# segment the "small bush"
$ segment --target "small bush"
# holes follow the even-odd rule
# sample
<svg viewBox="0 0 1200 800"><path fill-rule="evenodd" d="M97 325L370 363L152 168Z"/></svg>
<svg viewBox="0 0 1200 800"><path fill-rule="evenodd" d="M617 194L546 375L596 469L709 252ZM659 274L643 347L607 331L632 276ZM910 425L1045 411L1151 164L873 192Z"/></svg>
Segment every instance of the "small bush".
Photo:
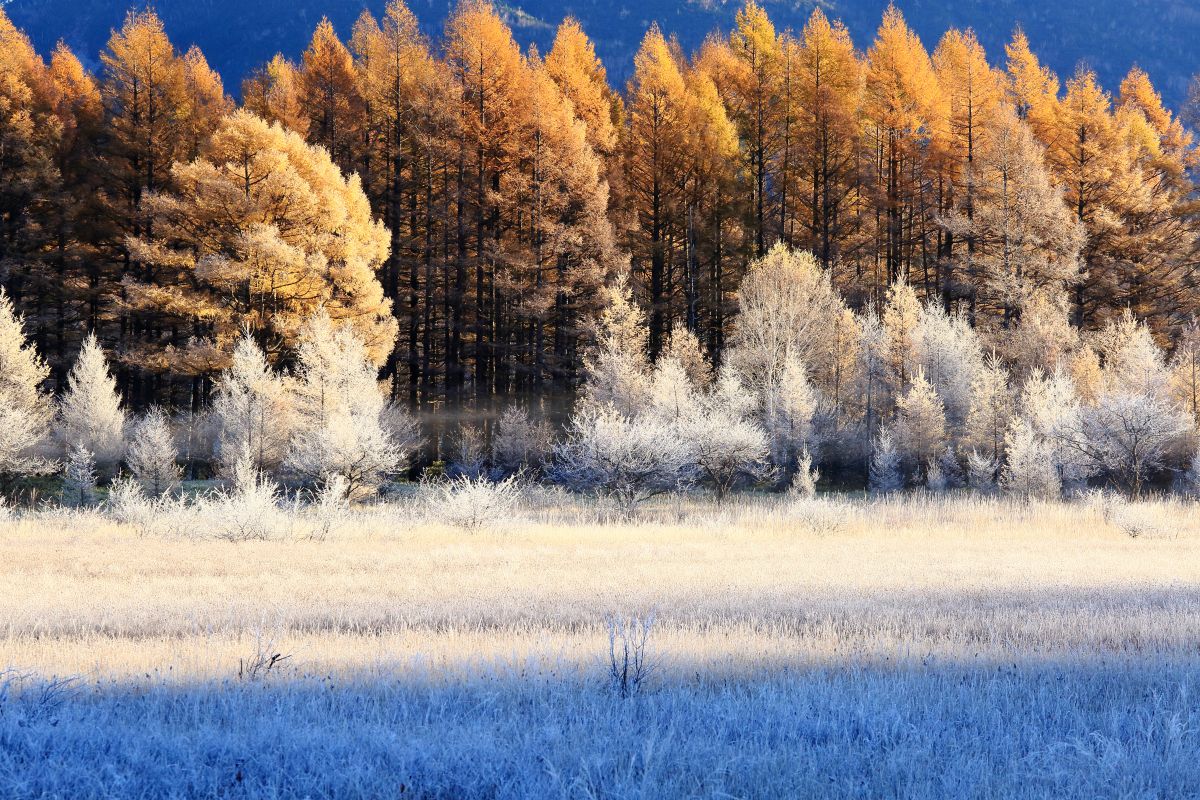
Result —
<svg viewBox="0 0 1200 800"><path fill-rule="evenodd" d="M480 477L463 476L431 487L430 494L425 503L427 512L431 518L443 524L470 532L474 532L496 526L510 518L520 499L521 490L515 476L496 482Z"/></svg>

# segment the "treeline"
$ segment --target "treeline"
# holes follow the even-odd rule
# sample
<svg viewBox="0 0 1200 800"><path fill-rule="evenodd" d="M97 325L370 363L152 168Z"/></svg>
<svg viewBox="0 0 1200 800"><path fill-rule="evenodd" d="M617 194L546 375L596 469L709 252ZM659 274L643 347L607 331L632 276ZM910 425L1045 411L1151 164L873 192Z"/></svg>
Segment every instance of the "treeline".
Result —
<svg viewBox="0 0 1200 800"><path fill-rule="evenodd" d="M351 324L400 400L423 409L563 393L577 386L605 285L628 267L635 299L645 311L647 357L655 363L676 331L693 333L709 366L722 365L738 311L737 289L751 264L778 242L811 253L849 308L866 314L898 280L988 341L1005 339L1033 309L1038 320L1067 316L1076 331L1100 331L1130 313L1169 347L1197 308L1193 137L1165 107L1144 72L1134 68L1113 96L1082 69L1063 84L1039 63L1019 31L996 66L969 31L949 30L930 55L893 7L865 52L855 47L843 26L816 10L801 31L778 31L761 8L748 2L729 36L715 34L691 56L655 27L645 36L628 85L614 90L581 27L564 21L549 53L523 52L491 4L464 0L437 43L422 37L410 9L396 0L379 20L365 12L345 41L324 21L298 62L279 54L242 82L240 111L198 49L179 51L153 12L131 12L90 74L63 44L44 58L0 11L0 265L4 285L60 389L89 331L115 356L118 386L128 404L205 408L244 328L276 367L296 365L299 330L318 307Z"/></svg>

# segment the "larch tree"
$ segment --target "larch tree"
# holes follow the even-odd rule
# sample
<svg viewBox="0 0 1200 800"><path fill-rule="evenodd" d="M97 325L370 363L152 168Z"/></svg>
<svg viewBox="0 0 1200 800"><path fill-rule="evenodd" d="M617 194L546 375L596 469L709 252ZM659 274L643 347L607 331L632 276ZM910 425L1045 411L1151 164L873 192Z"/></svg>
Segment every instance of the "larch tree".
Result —
<svg viewBox="0 0 1200 800"><path fill-rule="evenodd" d="M308 130L308 121L301 103L300 91L300 74L295 64L281 54L276 54L265 64L255 70L242 84L242 94L243 108L272 123L278 123L287 130L306 135Z"/></svg>
<svg viewBox="0 0 1200 800"><path fill-rule="evenodd" d="M1097 319L1112 291L1112 257L1123 232L1121 193L1134 181L1128 142L1112 113L1110 96L1097 83L1095 73L1082 70L1068 82L1066 95L1061 103L1057 131L1047 151L1047 162L1064 189L1067 203L1086 230L1087 239L1081 256L1089 279L1076 282L1073 289L1075 323L1079 328L1104 320Z"/></svg>
<svg viewBox="0 0 1200 800"><path fill-rule="evenodd" d="M895 434L897 447L909 469L919 482L923 482L926 474L942 453L946 440L946 415L944 405L933 386L918 368L907 390L897 401L897 419L895 425Z"/></svg>
<svg viewBox="0 0 1200 800"><path fill-rule="evenodd" d="M179 342L157 341L154 350L135 357L167 359L172 370L185 375L210 375L226 366L235 340L246 326L266 349L271 362L294 353L301 325L318 308L352 326L375 364L383 363L395 342L396 324L375 273L388 253L388 233L372 216L357 176L343 177L324 149L307 145L299 136L241 110L225 120L194 162L176 164L172 174L176 191L153 193L146 203L155 224L154 235L130 239L130 249L140 261L155 267L155 281L127 278L124 286L130 306L170 319Z"/></svg>
<svg viewBox="0 0 1200 800"><path fill-rule="evenodd" d="M1079 277L1079 256L1085 240L1085 228L1064 202L1062 191L1053 183L1044 163L1043 149L1036 143L1028 126L1009 113L1002 113L973 164L975 195L973 215L959 217L960 228L971 235L975 244L974 264L978 275L976 308L984 316L977 320L982 324L991 316L993 323L1006 328L1014 324L1036 292L1060 293L1074 286Z"/></svg>
<svg viewBox="0 0 1200 800"><path fill-rule="evenodd" d="M781 193L791 189L795 197L780 194L780 226L785 243L811 249L826 270L859 263L854 256L858 242L856 217L861 211L861 184L859 180L860 110L864 74L848 32L840 22L831 23L819 8L815 10L801 33L799 47L785 43L785 55L795 49L795 60L784 59L789 68L782 78L782 93L793 94L798 108L795 131L786 130L780 146Z"/></svg>
<svg viewBox="0 0 1200 800"><path fill-rule="evenodd" d="M877 290L902 277L915 281L919 276L928 288L932 280L933 211L935 207L926 178L931 142L946 125L946 104L928 53L895 7L890 5L866 58L863 122L867 128L874 173L871 177L875 208L876 265L882 266L871 277Z"/></svg>
<svg viewBox="0 0 1200 800"><path fill-rule="evenodd" d="M169 421L165 413L159 407L153 407L134 424L126 462L134 478L148 496L156 498L164 497L178 487L182 472L177 462L178 456Z"/></svg>
<svg viewBox="0 0 1200 800"><path fill-rule="evenodd" d="M683 239L680 189L682 185L682 161L688 121L688 95L684 78L672 49L655 25L646 35L634 62L634 73L627 90L628 126L624 156L625 183L634 218L630 246L634 268L639 276L647 274L649 314L649 355L653 361L661 353L668 333L672 298L671 274L675 260L675 250Z"/></svg>
<svg viewBox="0 0 1200 800"><path fill-rule="evenodd" d="M323 18L316 28L308 48L303 55L298 88L299 105L308 118L307 137L309 141L325 148L339 168L348 173L358 166L357 155L365 119L365 110L358 88L352 55L337 34L328 18Z"/></svg>
<svg viewBox="0 0 1200 800"><path fill-rule="evenodd" d="M183 127L183 148L180 159L186 161L198 157L205 139L215 131L225 116L233 110L234 104L225 92L221 77L209 65L205 57L198 47L192 46L182 57L183 80L187 111Z"/></svg>
<svg viewBox="0 0 1200 800"><path fill-rule="evenodd" d="M44 348L47 340L47 306L59 292L60 276L54 265L55 225L65 188L59 158L66 122L57 115L55 82L43 59L35 51L28 37L15 27L0 8L0 275L15 307L26 315L35 342Z"/></svg>
<svg viewBox="0 0 1200 800"><path fill-rule="evenodd" d="M459 123L457 183L459 202L450 306L447 349L447 378L449 393L461 399L469 358L475 393L480 397L490 396L497 385L497 339L501 299L511 299L507 292L498 291L497 273L503 262L505 232L518 215L516 188L522 181L519 164L527 155L527 142L520 129L528 115L522 114L532 89L529 65L496 9L484 0L463 0L446 23L444 46L455 86L455 100ZM500 380L508 379L502 363Z"/></svg>
<svg viewBox="0 0 1200 800"><path fill-rule="evenodd" d="M650 365L647 356L644 314L633 298L627 274L622 273L605 289L606 303L597 320L593 345L583 355L584 379L581 398L577 406L612 407L622 414L631 415L644 408L649 398Z"/></svg>
<svg viewBox="0 0 1200 800"><path fill-rule="evenodd" d="M768 247L778 235L767 230L772 220L768 195L774 181L769 172L774 168L779 128L777 121L781 51L780 40L764 9L752 0L748 0L737 14L729 42L735 68L732 72L726 92L729 106L743 139L745 167L749 177L749 231L753 244L752 254L757 258L764 257Z"/></svg>
<svg viewBox="0 0 1200 800"><path fill-rule="evenodd" d="M1145 72L1135 67L1122 81L1115 111L1118 126L1124 131L1132 161L1129 187L1124 187L1120 197L1124 226L1108 269L1115 273L1103 283L1114 292L1105 302L1114 309L1130 308L1162 335L1189 315L1198 298L1194 288L1193 254L1197 244L1197 227L1191 212L1194 188L1188 173L1199 163L1191 132L1186 131L1166 108Z"/></svg>
<svg viewBox="0 0 1200 800"><path fill-rule="evenodd" d="M944 303L965 298L973 319L978 282L976 257L977 243L972 224L976 212L977 196L976 158L987 144L1000 111L1004 95L1002 76L988 64L986 56L973 31L951 29L942 38L933 56L935 72L947 105L947 126L940 134L939 206L943 213L954 210L968 222L962 242L956 241L955 226L945 226L939 245L943 272L938 280Z"/></svg>
<svg viewBox="0 0 1200 800"><path fill-rule="evenodd" d="M992 465L999 465L1003 459L1006 435L1015 412L1015 400L1010 384L1010 376L1001 359L993 352L985 357L972 382L970 406L966 422L966 442L978 452L984 455Z"/></svg>
<svg viewBox="0 0 1200 800"><path fill-rule="evenodd" d="M121 233L137 236L148 230L142 207L143 197L148 193L169 187L172 163L186 156L190 138L195 139L198 132L185 130L189 107L186 63L168 38L161 20L153 11L129 13L121 29L113 33L101 58L104 70L101 86L109 132L106 163L110 190L115 193L112 210Z"/></svg>
<svg viewBox="0 0 1200 800"><path fill-rule="evenodd" d="M684 76L687 93L688 134L683 143L682 231L683 243L680 267L668 264L668 286L673 297L675 284L681 284L684 327L703 339L709 351L716 355L724 351L731 309L728 296L743 260L741 205L735 201L740 189L738 130L728 113L714 78L713 54L721 51L709 42ZM672 304L670 323L673 329L679 324Z"/></svg>
<svg viewBox="0 0 1200 800"><path fill-rule="evenodd" d="M615 155L618 143L618 132L616 116L619 101L609 86L604 66L596 55L595 48L577 20L569 16L558 27L552 47L545 59L545 68L566 99L571 102L575 116L585 124L588 145L606 162Z"/></svg>
<svg viewBox="0 0 1200 800"><path fill-rule="evenodd" d="M1007 92L1009 103L1019 118L1027 123L1040 143L1045 147L1055 139L1060 111L1059 81L1052 71L1043 66L1032 51L1027 37L1019 27L1015 32L1012 40L1006 46L1006 58Z"/></svg>
<svg viewBox="0 0 1200 800"><path fill-rule="evenodd" d="M57 438L65 452L77 447L85 448L102 474L111 475L122 459L125 449L126 415L121 403L115 380L110 373L107 360L95 334L91 333L84 341L78 357L67 378L66 390L59 402L56 429Z"/></svg>

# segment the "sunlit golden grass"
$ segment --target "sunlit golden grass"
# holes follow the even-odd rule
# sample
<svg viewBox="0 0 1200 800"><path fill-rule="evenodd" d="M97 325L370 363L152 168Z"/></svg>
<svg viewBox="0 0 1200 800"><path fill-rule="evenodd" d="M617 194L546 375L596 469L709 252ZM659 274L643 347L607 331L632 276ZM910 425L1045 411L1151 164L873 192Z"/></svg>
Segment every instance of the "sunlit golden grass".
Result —
<svg viewBox="0 0 1200 800"><path fill-rule="evenodd" d="M1200 647L1200 514L1190 505L1167 501L1131 506L1098 502L1046 505L967 498L794 502L752 497L721 508L701 501L663 501L632 521L601 521L595 509L541 504L523 517L475 534L429 524L411 505L368 507L336 526L325 540L219 541L204 536L149 537L97 515L34 515L0 524L0 666L22 673L124 679L150 674L194 678L236 677L239 662L266 648L291 655L286 668L294 674L457 674L499 668L589 675L607 651L607 615L654 614L652 649L661 669L703 677L851 663L906 663L1186 657Z"/></svg>

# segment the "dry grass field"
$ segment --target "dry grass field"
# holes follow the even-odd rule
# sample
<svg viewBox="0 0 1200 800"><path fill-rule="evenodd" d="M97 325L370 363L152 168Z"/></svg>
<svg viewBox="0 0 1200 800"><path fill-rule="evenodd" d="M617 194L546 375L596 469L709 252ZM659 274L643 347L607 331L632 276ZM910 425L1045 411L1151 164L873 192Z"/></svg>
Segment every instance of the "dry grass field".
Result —
<svg viewBox="0 0 1200 800"><path fill-rule="evenodd" d="M741 500L721 508L701 501L663 501L629 522L550 498L525 504L514 517L472 533L431 523L414 504L373 505L340 518L321 538L286 532L265 541L225 541L207 536L202 518L187 533L154 534L93 514L35 513L0 523L0 796L7 797L949 797L1200 797L1200 510L1179 502L1035 504L990 499L930 497L880 500ZM623 698L609 680L613 620L652 619L644 653L652 669L638 692Z"/></svg>

